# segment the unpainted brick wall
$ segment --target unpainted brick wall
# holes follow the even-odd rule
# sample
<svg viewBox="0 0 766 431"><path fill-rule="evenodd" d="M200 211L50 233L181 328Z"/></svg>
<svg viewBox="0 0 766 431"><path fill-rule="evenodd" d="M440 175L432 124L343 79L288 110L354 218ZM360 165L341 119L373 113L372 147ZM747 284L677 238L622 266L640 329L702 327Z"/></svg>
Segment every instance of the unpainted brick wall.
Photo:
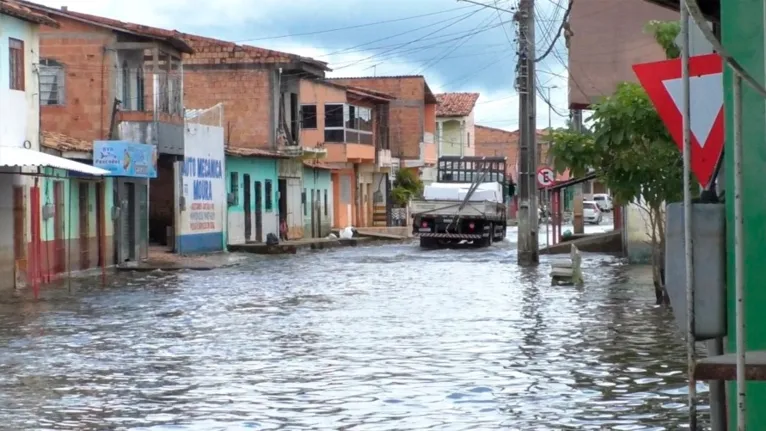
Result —
<svg viewBox="0 0 766 431"><path fill-rule="evenodd" d="M389 104L389 139L392 156L410 159L418 159L420 155L420 144L423 140L426 119L425 112L425 80L420 77L401 77L397 78L373 78L335 79L334 82L383 92L398 97Z"/></svg>
<svg viewBox="0 0 766 431"><path fill-rule="evenodd" d="M112 105L115 95L113 85L114 52L104 49L115 40L114 32L63 18L56 18L60 25L60 29L40 25L40 59L56 59L65 65L64 100L63 105L41 106L41 129L65 134L73 137L90 141L106 138L111 118Z"/></svg>
<svg viewBox="0 0 766 431"><path fill-rule="evenodd" d="M271 94L270 76L272 72L268 69L232 70L219 69L213 70L203 70L187 68L184 74L184 101L187 108L207 108L219 103L224 103L224 126L226 142L232 147L245 148L271 149L270 139L271 127Z"/></svg>
<svg viewBox="0 0 766 431"><path fill-rule="evenodd" d="M515 173L516 169L516 163L518 156L518 133L506 131L501 129L492 128L476 125L475 128L475 156L504 156L508 157L507 164L508 173Z"/></svg>

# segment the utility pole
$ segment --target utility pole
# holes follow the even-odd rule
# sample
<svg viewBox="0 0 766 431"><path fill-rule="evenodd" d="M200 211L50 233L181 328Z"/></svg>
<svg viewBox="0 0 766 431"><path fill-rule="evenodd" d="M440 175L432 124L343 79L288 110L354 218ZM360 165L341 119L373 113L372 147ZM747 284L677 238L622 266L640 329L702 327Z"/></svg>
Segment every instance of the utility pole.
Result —
<svg viewBox="0 0 766 431"><path fill-rule="evenodd" d="M535 47L534 0L520 0L518 10L514 17L518 24L519 34L519 53L517 81L517 87L519 95L519 165L520 169L519 176L518 255L518 264L522 266L530 266L539 264L538 226L538 207L537 203L538 191L536 178L537 162L536 121L536 102Z"/></svg>
<svg viewBox="0 0 766 431"><path fill-rule="evenodd" d="M584 229L583 186L583 182L573 186L573 206L572 210L573 214L573 229L575 234L584 234ZM577 109L573 111L573 116L572 121L575 132L581 133L583 128L583 123L582 110Z"/></svg>

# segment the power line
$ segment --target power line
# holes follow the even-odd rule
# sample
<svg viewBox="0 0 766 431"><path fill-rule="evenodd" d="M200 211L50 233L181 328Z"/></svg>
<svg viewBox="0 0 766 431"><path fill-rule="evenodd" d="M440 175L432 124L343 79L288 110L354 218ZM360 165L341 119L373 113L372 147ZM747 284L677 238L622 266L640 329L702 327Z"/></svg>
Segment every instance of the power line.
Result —
<svg viewBox="0 0 766 431"><path fill-rule="evenodd" d="M278 39L302 36L314 35L354 29L367 27L389 23L400 22L420 18L438 15L473 7L471 6L462 6L456 8L440 11L405 17L387 20L372 22L350 26L310 32L285 34L277 36L269 36L233 41L236 43Z"/></svg>

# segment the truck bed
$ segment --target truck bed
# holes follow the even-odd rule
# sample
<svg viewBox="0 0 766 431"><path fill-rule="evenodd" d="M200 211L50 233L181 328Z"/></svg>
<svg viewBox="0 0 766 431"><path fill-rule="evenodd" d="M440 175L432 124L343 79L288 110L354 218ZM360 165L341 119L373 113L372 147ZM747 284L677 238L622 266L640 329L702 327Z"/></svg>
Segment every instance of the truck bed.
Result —
<svg viewBox="0 0 766 431"><path fill-rule="evenodd" d="M490 219L494 220L504 218L506 210L504 204L490 201L467 202L462 211L458 211L463 202L462 200L415 200L411 202L411 212L413 216L453 217L458 216L465 218Z"/></svg>

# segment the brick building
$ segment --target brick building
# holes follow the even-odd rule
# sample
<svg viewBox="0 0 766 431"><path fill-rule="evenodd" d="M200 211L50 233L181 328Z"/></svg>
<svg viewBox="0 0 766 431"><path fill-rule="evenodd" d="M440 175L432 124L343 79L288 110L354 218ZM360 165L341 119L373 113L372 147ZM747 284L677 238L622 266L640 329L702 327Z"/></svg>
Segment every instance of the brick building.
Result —
<svg viewBox="0 0 766 431"><path fill-rule="evenodd" d="M389 139L392 156L401 160L402 166L416 168L435 166L437 159L437 150L434 137L436 126L436 113L437 99L430 89L424 77L420 75L402 76L363 77L343 78L333 78L332 82L378 91L396 97L389 103Z"/></svg>
<svg viewBox="0 0 766 431"><path fill-rule="evenodd" d="M172 200L174 185L173 164L184 156L184 119L182 55L193 52L192 48L173 32L71 11L65 7L55 9L24 1L25 6L59 21L60 27L40 29L40 76L41 124L44 131L64 134L91 143L95 140L120 140L153 145L158 153L157 178L150 180L144 177L120 177L115 182L115 202L119 203L121 216L116 223L116 258L118 262L136 260L147 257L149 238L162 243L166 238L166 227L174 225L174 207ZM80 153L92 159L92 152Z"/></svg>
<svg viewBox="0 0 766 431"><path fill-rule="evenodd" d="M203 108L218 103L224 103L225 144L229 152L240 150L260 150L284 156L278 159L278 168L276 217L287 222L289 239L304 237L303 157L319 158L325 154L314 146L301 145L300 102L300 78L322 78L328 69L326 63L297 55L255 47L190 34L178 33L193 49L194 53L184 55L184 99L187 108ZM251 188L254 184L245 184L239 181L242 187Z"/></svg>

